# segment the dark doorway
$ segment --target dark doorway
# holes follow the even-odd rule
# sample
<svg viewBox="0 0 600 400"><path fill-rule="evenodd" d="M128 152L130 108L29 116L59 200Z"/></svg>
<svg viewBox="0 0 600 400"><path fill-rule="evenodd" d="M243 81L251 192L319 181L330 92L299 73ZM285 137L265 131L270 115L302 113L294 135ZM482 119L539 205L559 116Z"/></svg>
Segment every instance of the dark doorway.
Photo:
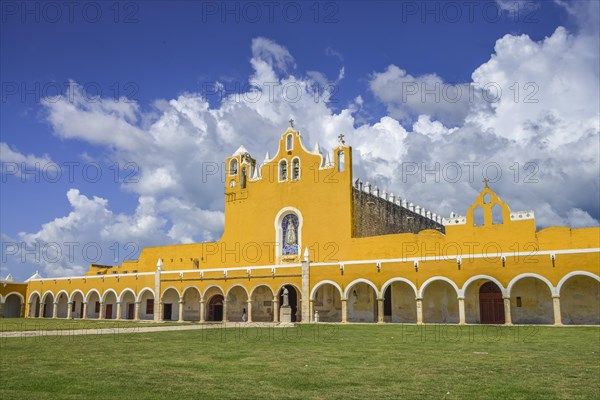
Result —
<svg viewBox="0 0 600 400"><path fill-rule="evenodd" d="M135 308L135 304L134 303L130 303L128 304L127 319L131 320L134 319Z"/></svg>
<svg viewBox="0 0 600 400"><path fill-rule="evenodd" d="M208 319L210 321L223 321L223 304L224 300L222 295L216 295L211 298L209 302Z"/></svg>
<svg viewBox="0 0 600 400"><path fill-rule="evenodd" d="M386 321L391 321L392 313L392 285L390 284L387 288L384 294L384 317Z"/></svg>
<svg viewBox="0 0 600 400"><path fill-rule="evenodd" d="M291 318L292 322L297 322L298 300L298 294L294 286L290 285L286 285L282 287L279 293L279 307L283 306L283 289L287 287L288 293L288 301L290 306L292 310L291 314ZM275 312L279 312L276 309Z"/></svg>
<svg viewBox="0 0 600 400"><path fill-rule="evenodd" d="M105 307L105 319L112 319L112 313L113 305L111 304L107 304Z"/></svg>
<svg viewBox="0 0 600 400"><path fill-rule="evenodd" d="M481 324L505 324L505 318L503 298L500 288L493 282L488 282L481 286L479 293L480 317Z"/></svg>
<svg viewBox="0 0 600 400"><path fill-rule="evenodd" d="M79 318L83 318L84 314L84 303L82 302L81 301L80 308Z"/></svg>
<svg viewBox="0 0 600 400"><path fill-rule="evenodd" d="M163 320L164 320L168 321L172 319L172 304L170 303L167 303L163 304Z"/></svg>

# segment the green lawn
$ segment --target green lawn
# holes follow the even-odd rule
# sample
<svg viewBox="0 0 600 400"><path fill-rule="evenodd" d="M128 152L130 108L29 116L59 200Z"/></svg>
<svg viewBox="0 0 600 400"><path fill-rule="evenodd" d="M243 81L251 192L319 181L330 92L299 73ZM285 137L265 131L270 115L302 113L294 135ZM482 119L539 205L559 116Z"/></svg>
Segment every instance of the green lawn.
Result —
<svg viewBox="0 0 600 400"><path fill-rule="evenodd" d="M175 322L155 323L152 321L144 321L136 322L129 320L79 320L57 319L14 318L9 318L5 319L0 319L0 332L23 331L37 331L60 330L89 329L97 329L121 327L138 327L155 326L178 325L188 325L191 323L179 323Z"/></svg>
<svg viewBox="0 0 600 400"><path fill-rule="evenodd" d="M600 399L600 331L599 327L482 327L387 325L301 325L295 328L237 328L134 334L123 334L3 339L0 344L0 399L208 399L217 398L246 399L392 399L409 398L458 399Z"/></svg>

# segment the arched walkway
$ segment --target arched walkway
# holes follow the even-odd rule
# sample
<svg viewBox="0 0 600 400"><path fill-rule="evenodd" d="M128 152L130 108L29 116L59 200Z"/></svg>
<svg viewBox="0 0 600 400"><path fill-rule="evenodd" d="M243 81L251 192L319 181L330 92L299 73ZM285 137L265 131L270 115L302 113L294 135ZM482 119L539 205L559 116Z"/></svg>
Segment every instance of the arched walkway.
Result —
<svg viewBox="0 0 600 400"><path fill-rule="evenodd" d="M102 317L105 319L116 319L117 313L117 295L113 290L109 289L103 295L103 299L102 304L103 310L100 311L103 312Z"/></svg>
<svg viewBox="0 0 600 400"><path fill-rule="evenodd" d="M318 313L319 322L342 322L342 309L341 294L339 289L331 283L323 283L318 285L313 289L312 300L312 314L311 318L315 318L314 315Z"/></svg>
<svg viewBox="0 0 600 400"><path fill-rule="evenodd" d="M57 318L67 318L69 310L68 311L69 303L68 294L65 292L59 292L57 295Z"/></svg>
<svg viewBox="0 0 600 400"><path fill-rule="evenodd" d="M195 287L190 286L184 290L183 295L183 320L188 321L200 321L200 303L201 297L199 289Z"/></svg>
<svg viewBox="0 0 600 400"><path fill-rule="evenodd" d="M265 285L260 285L253 289L251 297L251 314L253 322L272 322L274 319L274 306L273 302L274 296L271 288Z"/></svg>
<svg viewBox="0 0 600 400"><path fill-rule="evenodd" d="M247 312L248 302L248 296L245 289L240 286L234 286L228 291L227 296L227 321L242 322L242 316L246 311L246 317L248 316Z"/></svg>
<svg viewBox="0 0 600 400"><path fill-rule="evenodd" d="M138 298L140 310L140 320L153 320L154 318L155 301L154 294L152 290L148 288L145 288L138 294Z"/></svg>
<svg viewBox="0 0 600 400"><path fill-rule="evenodd" d="M180 296L177 290L171 287L164 291L161 299L162 307L161 320L166 321L177 321L179 318L179 302Z"/></svg>
<svg viewBox="0 0 600 400"><path fill-rule="evenodd" d="M358 282L347 289L348 296L347 305L348 312L347 321L350 322L377 322L378 309L377 296L375 289L365 282Z"/></svg>
<svg viewBox="0 0 600 400"><path fill-rule="evenodd" d="M292 322L301 322L301 295L299 290L293 285L288 284L281 287L278 292L278 304L280 309L283 305L283 290L285 287L288 291L288 302L291 309L291 318ZM275 310L275 312L279 312L279 310Z"/></svg>
<svg viewBox="0 0 600 400"><path fill-rule="evenodd" d="M72 293L70 297L70 301L72 302L72 313L71 317L73 318L77 318L79 319L83 317L84 309L84 296L82 292L78 290L77 290Z"/></svg>
<svg viewBox="0 0 600 400"><path fill-rule="evenodd" d="M21 317L22 313L23 301L22 295L16 293L9 293L4 300L3 315L4 318L17 318Z"/></svg>
<svg viewBox="0 0 600 400"><path fill-rule="evenodd" d="M417 321L416 294L414 288L410 286L407 282L399 281L394 281L387 286L383 288L384 292L384 322L403 323L416 323Z"/></svg>
<svg viewBox="0 0 600 400"><path fill-rule="evenodd" d="M207 321L223 321L224 299L223 295L219 294L214 294L216 295L211 296L208 302L207 306L208 310L207 314Z"/></svg>
<svg viewBox="0 0 600 400"><path fill-rule="evenodd" d="M552 294L547 283L536 277L527 276L515 281L510 288L511 308L512 322L515 324L554 324L554 318Z"/></svg>
<svg viewBox="0 0 600 400"><path fill-rule="evenodd" d="M560 288L560 300L562 324L585 325L596 325L600 324L600 282L593 277L581 275L575 275L570 277L564 282Z"/></svg>
<svg viewBox="0 0 600 400"><path fill-rule="evenodd" d="M505 324L505 314L502 288L495 282L483 276L482 278L471 281L464 290L465 306L465 318L467 323L498 324Z"/></svg>
<svg viewBox="0 0 600 400"><path fill-rule="evenodd" d="M86 297L87 309L87 318L94 319L98 319L100 314L100 298L99 293L95 290L89 291Z"/></svg>
<svg viewBox="0 0 600 400"><path fill-rule="evenodd" d="M135 304L136 300L135 295L133 291L129 289L125 289L120 296L120 304L121 302L120 313L121 311L120 319L124 319L131 320L135 319Z"/></svg>
<svg viewBox="0 0 600 400"><path fill-rule="evenodd" d="M34 293L30 296L29 305L29 317L41 317L40 313L41 307L40 295L38 293Z"/></svg>
<svg viewBox="0 0 600 400"><path fill-rule="evenodd" d="M54 295L50 292L49 292L44 295L44 298L42 302L43 304L42 316L45 318L52 318L53 316L54 302Z"/></svg>
<svg viewBox="0 0 600 400"><path fill-rule="evenodd" d="M448 282L444 280L434 280L428 284L425 288L421 289L423 293L422 303L423 311L423 321L426 323L459 323L459 318L458 295L454 287Z"/></svg>

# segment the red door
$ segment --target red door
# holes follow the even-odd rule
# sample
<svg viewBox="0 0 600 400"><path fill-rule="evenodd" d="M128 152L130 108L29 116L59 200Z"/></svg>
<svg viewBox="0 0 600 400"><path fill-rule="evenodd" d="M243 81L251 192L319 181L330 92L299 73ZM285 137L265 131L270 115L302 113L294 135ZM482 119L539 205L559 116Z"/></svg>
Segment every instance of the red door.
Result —
<svg viewBox="0 0 600 400"><path fill-rule="evenodd" d="M130 320L134 319L135 304L131 303L128 305L127 319L131 319Z"/></svg>
<svg viewBox="0 0 600 400"><path fill-rule="evenodd" d="M107 304L105 307L105 319L112 319L112 304Z"/></svg>
<svg viewBox="0 0 600 400"><path fill-rule="evenodd" d="M504 306L502 294L500 290L496 284L492 282L488 282L481 286L479 294L480 316L480 320L482 324L505 324L505 319Z"/></svg>

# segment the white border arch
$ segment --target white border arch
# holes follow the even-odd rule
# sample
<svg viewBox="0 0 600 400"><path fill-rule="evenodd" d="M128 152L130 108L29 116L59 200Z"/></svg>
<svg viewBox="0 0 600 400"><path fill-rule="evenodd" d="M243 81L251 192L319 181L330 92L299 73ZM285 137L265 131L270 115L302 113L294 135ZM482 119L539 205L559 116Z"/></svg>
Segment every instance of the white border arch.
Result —
<svg viewBox="0 0 600 400"><path fill-rule="evenodd" d="M89 290L84 299L85 302L88 303L90 296L92 293L96 293L98 297L98 301L100 302L102 298L102 297L97 289L92 288L92 289Z"/></svg>
<svg viewBox="0 0 600 400"><path fill-rule="evenodd" d="M390 279L383 284L381 290L381 297L385 296L385 292L389 286L390 286L395 282L400 282L408 284L413 290L416 298L418 294L418 290L415 284L409 280L405 278L397 277Z"/></svg>
<svg viewBox="0 0 600 400"><path fill-rule="evenodd" d="M109 293L113 293L115 296L116 302L119 302L119 297L115 290L114 290L111 288L107 289L103 292L100 302L104 304L105 303L106 297Z"/></svg>
<svg viewBox="0 0 600 400"><path fill-rule="evenodd" d="M547 285L550 290L551 297L556 294L556 290L550 281L546 278L541 275L533 273L524 273L516 276L510 281L507 287L507 295L511 296L512 289L515 284L520 280L524 278L536 278L542 281Z"/></svg>
<svg viewBox="0 0 600 400"><path fill-rule="evenodd" d="M140 302L144 293L146 292L150 292L152 294L152 298L156 300L156 296L155 295L154 290L148 287L145 287L141 289L137 295L136 300L136 302Z"/></svg>
<svg viewBox="0 0 600 400"><path fill-rule="evenodd" d="M366 279L362 278L358 278L347 285L344 291L344 298L348 298L349 291L350 291L352 287L359 283L364 283L370 286L374 289L376 297L376 298L380 298L379 290L378 289L376 285L372 282Z"/></svg>
<svg viewBox="0 0 600 400"><path fill-rule="evenodd" d="M558 283L556 289L556 293L560 295L560 292L562 287L566 281L572 277L577 276L586 276L594 279L600 282L600 277L593 273L586 271L574 271L565 275Z"/></svg>
<svg viewBox="0 0 600 400"><path fill-rule="evenodd" d="M41 304L45 304L46 298L48 294L51 294L53 298L53 301L52 301L54 304L56 296L54 294L51 290L47 290L43 295L40 300Z"/></svg>
<svg viewBox="0 0 600 400"><path fill-rule="evenodd" d="M162 291L160 298L161 302L163 300L165 293L171 289L172 289L177 293L178 299L181 299L181 294L177 288L173 286L170 286L166 288Z"/></svg>
<svg viewBox="0 0 600 400"><path fill-rule="evenodd" d="M128 287L123 289L117 298L118 303L123 301L123 297L126 292L130 292L133 295L134 301L138 298L137 297L133 289L132 289Z"/></svg>
<svg viewBox="0 0 600 400"><path fill-rule="evenodd" d="M265 283L261 283L263 284L258 284L256 285L250 290L249 295L249 299L251 299L254 294L255 291L258 287L265 286L269 288L274 298L276 296L275 292L271 286Z"/></svg>
<svg viewBox="0 0 600 400"><path fill-rule="evenodd" d="M77 293L81 294L82 299L85 303L85 294L79 289L75 289L71 294L69 298L69 302L73 302L73 300L75 296Z"/></svg>
<svg viewBox="0 0 600 400"><path fill-rule="evenodd" d="M61 295L64 293L67 299L67 303L70 302L70 297L67 291L63 289L58 292L55 297L55 302L57 302Z"/></svg>
<svg viewBox="0 0 600 400"><path fill-rule="evenodd" d="M316 292L319 288L325 284L329 284L334 286L338 291L341 299L342 297L343 299L343 291L340 286L336 282L329 280L322 280L315 284L312 289L310 295L310 300L314 300L314 296Z"/></svg>
<svg viewBox="0 0 600 400"><path fill-rule="evenodd" d="M2 297L2 303L5 303L7 298L12 295L16 295L20 298L22 306L23 304L24 306L24 297L22 294L15 291L11 292L9 292L9 293Z"/></svg>
<svg viewBox="0 0 600 400"><path fill-rule="evenodd" d="M499 280L493 277L488 275L480 274L481 275L476 275L468 279L463 285L461 289L461 295L464 296L469 285L475 281L484 279L492 282L496 284L500 289L503 296L507 296L508 294L507 289L501 284Z"/></svg>
<svg viewBox="0 0 600 400"><path fill-rule="evenodd" d="M30 303L34 300L32 300L33 295L37 294L39 298L40 304L41 302L42 296L40 294L37 290L30 293L28 301L28 303Z"/></svg>
<svg viewBox="0 0 600 400"><path fill-rule="evenodd" d="M279 210L274 220L275 240L275 260L280 260L282 256L281 253L281 223L284 216L288 213L293 213L297 216L298 220L297 238L298 244L298 256L301 257L302 255L302 237L303 217L301 212L296 207L286 206Z"/></svg>
<svg viewBox="0 0 600 400"><path fill-rule="evenodd" d="M222 295L225 299L225 292L222 287L216 284L212 284L208 286L207 286L203 292L202 293L202 300L207 300L209 299L205 299L206 293L212 288L216 288L221 292L220 295Z"/></svg>
<svg viewBox="0 0 600 400"><path fill-rule="evenodd" d="M283 287L288 285L294 287L297 293L298 300L302 299L301 298L301 288L297 285L291 282L285 282L281 284L280 284L274 294L276 297L280 291L281 291Z"/></svg>
<svg viewBox="0 0 600 400"><path fill-rule="evenodd" d="M428 285L435 281L443 281L450 284L455 290L457 297L461 297L461 291L458 287L455 282L448 278L443 276L435 276L428 279L421 285L419 289L418 296L419 298L423 298L423 295L425 290Z"/></svg>
<svg viewBox="0 0 600 400"><path fill-rule="evenodd" d="M181 297L183 298L188 290L196 290L196 291L199 295L200 299L202 299L202 293L200 289L197 286L193 285L188 285L183 289L181 293Z"/></svg>
<svg viewBox="0 0 600 400"><path fill-rule="evenodd" d="M246 287L241 284L235 284L228 288L228 289L224 296L226 298L228 297L230 292L236 287L239 287L243 289L249 300L250 296Z"/></svg>

